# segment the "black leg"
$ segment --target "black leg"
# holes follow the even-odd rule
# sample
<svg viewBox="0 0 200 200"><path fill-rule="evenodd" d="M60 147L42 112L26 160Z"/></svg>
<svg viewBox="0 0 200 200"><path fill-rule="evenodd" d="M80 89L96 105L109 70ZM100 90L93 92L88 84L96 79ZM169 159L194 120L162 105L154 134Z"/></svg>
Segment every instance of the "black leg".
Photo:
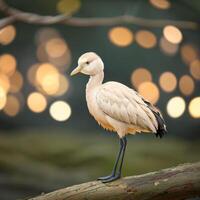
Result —
<svg viewBox="0 0 200 200"><path fill-rule="evenodd" d="M113 169L111 175L106 176L102 177L99 177L98 180L105 180L109 179L114 176L115 176L116 172L120 157L121 157L121 155L123 148L123 140L122 139L118 140L120 141L120 149L117 156Z"/></svg>
<svg viewBox="0 0 200 200"><path fill-rule="evenodd" d="M123 147L124 147L122 151L122 157L119 169L119 172L117 172L121 175L122 168L124 159L125 152L127 143L127 140L125 136L122 140L123 140Z"/></svg>
<svg viewBox="0 0 200 200"><path fill-rule="evenodd" d="M116 161L117 165L116 163L113 170L115 170L115 173L111 176L108 178L102 180L103 183L111 182L120 178L121 177L121 173L124 157L125 151L126 149L127 141L125 137L124 136L121 140L120 138L120 151L119 155L120 154L117 159ZM121 153L122 155L121 162L119 167L119 171L116 173L117 166L120 158L121 157Z"/></svg>

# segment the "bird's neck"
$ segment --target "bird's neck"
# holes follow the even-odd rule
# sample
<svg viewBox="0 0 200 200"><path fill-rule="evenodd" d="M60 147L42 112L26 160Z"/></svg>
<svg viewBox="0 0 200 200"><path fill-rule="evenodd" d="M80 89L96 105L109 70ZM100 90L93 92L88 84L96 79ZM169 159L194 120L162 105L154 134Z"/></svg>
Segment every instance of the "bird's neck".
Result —
<svg viewBox="0 0 200 200"><path fill-rule="evenodd" d="M103 81L104 77L104 73L102 70L101 72L95 75L91 76L90 77L86 87L86 91L90 91L95 88L101 85Z"/></svg>

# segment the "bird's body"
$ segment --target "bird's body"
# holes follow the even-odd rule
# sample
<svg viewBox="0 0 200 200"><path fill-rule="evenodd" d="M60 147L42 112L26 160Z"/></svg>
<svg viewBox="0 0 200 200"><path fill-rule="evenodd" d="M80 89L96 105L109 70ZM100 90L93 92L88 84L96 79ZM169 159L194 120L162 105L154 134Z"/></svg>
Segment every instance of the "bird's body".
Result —
<svg viewBox="0 0 200 200"><path fill-rule="evenodd" d="M112 176L101 178L106 182L114 180L121 176L116 176L116 167L118 163L120 155L125 152L126 140L125 136L128 134L133 134L143 132L148 132L154 133L158 136L162 137L166 130L166 126L163 118L159 110L146 100L134 90L118 82L111 81L109 82L103 83L104 75L104 66L102 61L99 56L92 52L90 52L82 55L79 59L79 66L72 73L72 75L81 72L90 76L89 82L87 83L86 90L86 99L88 108L90 113L101 126L105 129L116 132L119 135L121 143L121 147L117 161L115 166L113 172ZM123 155L122 160L120 167L120 174L123 160Z"/></svg>

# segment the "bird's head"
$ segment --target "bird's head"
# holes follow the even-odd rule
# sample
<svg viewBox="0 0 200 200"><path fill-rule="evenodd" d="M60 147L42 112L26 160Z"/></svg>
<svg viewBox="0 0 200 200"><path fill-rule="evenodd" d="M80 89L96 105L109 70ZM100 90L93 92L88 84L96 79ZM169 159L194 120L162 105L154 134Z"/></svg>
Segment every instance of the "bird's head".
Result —
<svg viewBox="0 0 200 200"><path fill-rule="evenodd" d="M92 52L87 52L80 56L80 58L78 60L78 66L71 72L71 76L72 76L78 73L82 73L88 75L93 76L103 71L104 67L103 61L101 59L96 53Z"/></svg>

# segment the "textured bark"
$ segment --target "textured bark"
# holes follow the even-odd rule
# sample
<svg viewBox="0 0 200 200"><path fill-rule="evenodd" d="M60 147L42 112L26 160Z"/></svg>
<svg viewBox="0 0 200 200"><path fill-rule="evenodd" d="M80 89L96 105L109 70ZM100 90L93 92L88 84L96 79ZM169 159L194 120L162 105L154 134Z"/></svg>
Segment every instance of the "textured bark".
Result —
<svg viewBox="0 0 200 200"><path fill-rule="evenodd" d="M142 175L136 176L127 177L116 181L111 183L104 184L99 181L95 181L69 187L62 189L30 199L31 200L92 200L98 200L102 199L111 200L116 200L120 199L127 200L179 200L191 198L196 197L200 197L200 162L196 163L188 164L181 165L167 169Z"/></svg>

